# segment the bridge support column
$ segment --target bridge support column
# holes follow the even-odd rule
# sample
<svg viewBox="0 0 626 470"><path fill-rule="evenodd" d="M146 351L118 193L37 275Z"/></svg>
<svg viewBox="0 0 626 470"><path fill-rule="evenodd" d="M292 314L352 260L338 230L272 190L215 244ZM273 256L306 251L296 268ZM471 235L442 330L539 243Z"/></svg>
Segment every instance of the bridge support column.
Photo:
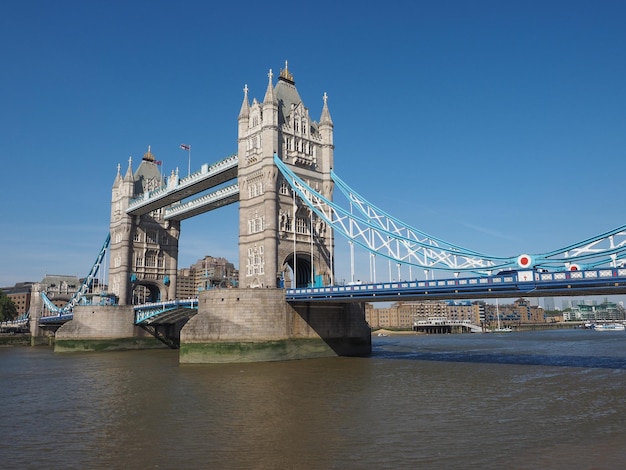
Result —
<svg viewBox="0 0 626 470"><path fill-rule="evenodd" d="M214 289L200 293L198 314L191 318L181 331L180 363L212 363L257 362L339 356L364 356L371 354L371 331L365 320L364 304L348 303L304 303L292 306L285 301L284 290L280 289Z"/></svg>
<svg viewBox="0 0 626 470"><path fill-rule="evenodd" d="M55 333L55 352L90 351L122 350L131 349L165 348L164 344L142 329L134 325L134 311L132 306L102 306L87 305L74 307L72 320L64 324Z"/></svg>

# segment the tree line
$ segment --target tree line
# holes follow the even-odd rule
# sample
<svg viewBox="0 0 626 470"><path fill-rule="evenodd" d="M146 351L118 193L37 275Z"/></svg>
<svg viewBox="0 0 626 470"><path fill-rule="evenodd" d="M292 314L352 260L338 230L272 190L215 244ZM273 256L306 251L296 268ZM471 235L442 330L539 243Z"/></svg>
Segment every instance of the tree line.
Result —
<svg viewBox="0 0 626 470"><path fill-rule="evenodd" d="M12 299L5 294L0 289L0 321L8 321L16 319L18 315L16 306Z"/></svg>

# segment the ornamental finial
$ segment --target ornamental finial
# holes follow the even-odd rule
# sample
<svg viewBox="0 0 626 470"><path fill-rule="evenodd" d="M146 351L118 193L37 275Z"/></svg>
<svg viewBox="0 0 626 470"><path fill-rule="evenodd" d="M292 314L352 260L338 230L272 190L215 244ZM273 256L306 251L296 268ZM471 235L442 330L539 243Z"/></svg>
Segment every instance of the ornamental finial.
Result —
<svg viewBox="0 0 626 470"><path fill-rule="evenodd" d="M280 77L289 81L292 82L294 81L293 76L289 71L288 68L288 62L289 61L285 60L285 68L280 70Z"/></svg>

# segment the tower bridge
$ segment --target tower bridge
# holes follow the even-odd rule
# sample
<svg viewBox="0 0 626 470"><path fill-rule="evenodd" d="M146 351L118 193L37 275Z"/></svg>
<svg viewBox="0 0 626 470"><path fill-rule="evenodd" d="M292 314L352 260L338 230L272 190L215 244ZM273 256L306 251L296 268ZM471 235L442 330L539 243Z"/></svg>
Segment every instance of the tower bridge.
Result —
<svg viewBox="0 0 626 470"><path fill-rule="evenodd" d="M371 347L370 331L364 319L364 302L415 299L439 299L622 293L626 291L626 225L552 252L498 257L470 250L429 235L383 211L357 193L334 172L334 127L325 93L319 120L313 120L299 95L287 63L275 82L271 69L263 100L250 99L245 85L238 120L237 153L181 178L175 172L164 178L150 147L135 170L130 159L124 175L119 164L111 195L110 233L105 244L109 255L108 288L117 305L81 304L79 295L67 308L54 310L49 317L31 320L31 324L58 328L56 337L58 348L68 348L78 340L93 341L124 339L135 345L144 330L172 346L180 346L182 362L214 362L285 359L343 354L369 354ZM176 300L179 237L183 220L235 203L239 204L239 287L235 289L211 289L188 301ZM354 247L365 250L370 255L371 282L361 285L338 286L334 279L336 235L347 238L353 256ZM442 279L380 283L375 279L376 258L442 275ZM80 292L84 295L104 259L102 251ZM334 200L335 189L350 203L347 209ZM353 262L351 258L351 278L354 282Z"/></svg>

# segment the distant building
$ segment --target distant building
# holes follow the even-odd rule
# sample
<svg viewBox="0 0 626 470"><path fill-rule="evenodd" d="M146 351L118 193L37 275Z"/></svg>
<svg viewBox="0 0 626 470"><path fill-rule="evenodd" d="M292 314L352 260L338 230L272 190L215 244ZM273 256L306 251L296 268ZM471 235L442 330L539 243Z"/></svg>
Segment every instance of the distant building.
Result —
<svg viewBox="0 0 626 470"><path fill-rule="evenodd" d="M480 325L480 317L481 307L478 302L428 301L416 301L414 302L398 302L393 304L387 308L376 308L371 304L366 304L366 320L371 328L386 328L411 329L416 321L436 317L440 318L444 317L450 319L468 321L473 324Z"/></svg>
<svg viewBox="0 0 626 470"><path fill-rule="evenodd" d="M222 257L217 258L210 256L206 256L187 268L178 269L176 291L176 297L180 299L183 298L189 298L197 296L199 291L215 288L224 287L234 287L238 285L238 272L232 263Z"/></svg>
<svg viewBox="0 0 626 470"><path fill-rule="evenodd" d="M487 304L485 311L485 326L492 327L497 325L499 314L501 326L510 327L519 326L523 324L544 323L547 321L544 309L538 306L532 305L529 300L520 298L512 304L497 305Z"/></svg>
<svg viewBox="0 0 626 470"><path fill-rule="evenodd" d="M626 319L626 315L623 305L605 300L599 304L590 304L586 302L580 303L572 307L571 311L564 313L564 319L567 321L599 321L608 320L613 321Z"/></svg>
<svg viewBox="0 0 626 470"><path fill-rule="evenodd" d="M31 292L34 282L20 282L11 287L2 287L0 289L6 296L12 300L16 307L17 314L20 315L28 312L30 306Z"/></svg>
<svg viewBox="0 0 626 470"><path fill-rule="evenodd" d="M476 325L481 325L481 314L484 310L482 304L478 302L462 301L447 301L447 319L466 322Z"/></svg>
<svg viewBox="0 0 626 470"><path fill-rule="evenodd" d="M44 292L50 301L56 306L61 308L64 307L81 286L81 282L78 277L65 275L49 275L47 274L40 283L39 291Z"/></svg>
<svg viewBox="0 0 626 470"><path fill-rule="evenodd" d="M415 322L432 318L444 318L448 320L471 323L478 326L495 327L497 323L497 313L499 311L501 326L517 326L530 323L543 323L547 321L543 308L530 304L529 300L519 299L509 305L497 305L487 304L482 301L431 301L401 302L395 303L387 308L374 308L373 304L366 304L366 320L371 328L386 328L411 329Z"/></svg>

